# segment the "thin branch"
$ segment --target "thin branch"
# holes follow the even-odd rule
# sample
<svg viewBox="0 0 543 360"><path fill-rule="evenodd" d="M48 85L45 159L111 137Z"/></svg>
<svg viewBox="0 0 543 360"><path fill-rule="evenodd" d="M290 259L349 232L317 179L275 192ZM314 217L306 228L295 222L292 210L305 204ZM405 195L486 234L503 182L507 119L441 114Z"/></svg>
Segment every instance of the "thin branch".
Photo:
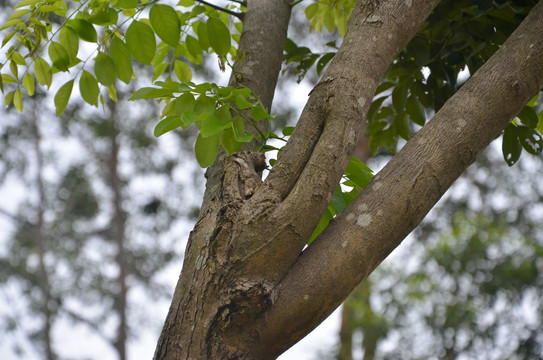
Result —
<svg viewBox="0 0 543 360"><path fill-rule="evenodd" d="M246 7L247 5L247 1L234 0L230 0L228 1L234 2Z"/></svg>
<svg viewBox="0 0 543 360"><path fill-rule="evenodd" d="M211 7L218 10L229 14L237 17L238 19L243 20L243 13L234 12L234 11L215 5L204 0L195 0L198 1L198 2Z"/></svg>

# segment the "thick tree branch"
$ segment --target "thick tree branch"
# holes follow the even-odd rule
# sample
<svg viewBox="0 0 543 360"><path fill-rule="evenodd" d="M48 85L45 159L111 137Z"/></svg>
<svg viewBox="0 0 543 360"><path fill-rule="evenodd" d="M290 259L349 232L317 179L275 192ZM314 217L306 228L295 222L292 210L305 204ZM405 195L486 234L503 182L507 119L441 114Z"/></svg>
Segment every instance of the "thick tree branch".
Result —
<svg viewBox="0 0 543 360"><path fill-rule="evenodd" d="M261 271L263 277L269 279L267 272L280 279L286 273L298 256L321 217L333 194L354 150L362 123L376 89L388 66L414 35L437 4L439 0L411 2L397 0L385 2L373 1L359 1L351 14L348 32L340 49L321 80L313 90L294 132L277 163L250 203L262 202L262 197L273 194L282 202L269 211L274 214L257 223L262 228L266 228L266 221L280 225L274 234L255 244L242 240L234 245L254 254L254 267L247 271L253 273ZM252 239L248 235L241 239Z"/></svg>
<svg viewBox="0 0 543 360"><path fill-rule="evenodd" d="M266 341L262 346L275 346L273 351L282 352L306 333L307 329L315 327L343 301L407 235L416 226L450 186L525 105L543 87L543 2L539 2L524 21L500 49L443 107L428 124L416 134L349 207L345 209L301 256L287 276L275 291L274 304L262 321L274 325L264 327L265 331L259 334ZM294 335L285 340L285 333Z"/></svg>

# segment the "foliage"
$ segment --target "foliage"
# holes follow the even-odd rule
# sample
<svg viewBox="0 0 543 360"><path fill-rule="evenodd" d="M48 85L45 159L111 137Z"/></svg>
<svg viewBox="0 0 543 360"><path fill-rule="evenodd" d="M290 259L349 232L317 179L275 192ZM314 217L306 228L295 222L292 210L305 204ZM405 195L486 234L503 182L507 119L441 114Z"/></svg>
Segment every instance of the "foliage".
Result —
<svg viewBox="0 0 543 360"><path fill-rule="evenodd" d="M131 0L111 2L91 0L81 2L77 8L68 13L69 6L63 1L47 1L31 0L18 3L14 12L0 29L15 28L4 37L3 46L14 40L6 55L11 73L3 73L0 82L0 89L4 90L4 85L13 84L14 89L5 94L5 105L13 104L17 110L23 111L23 88L30 97L34 92L36 79L42 86L51 87L54 75L60 72L68 72L73 75L56 91L55 104L57 117L65 111L77 80L81 97L90 105L104 104L101 88L106 89L111 99L117 101L116 79L129 84L135 77L132 60L153 67L153 80L165 78L154 84L162 87L162 92L149 92L148 88L141 89L132 99L156 98L166 104L186 102L187 96L179 101L171 101L188 94L189 87L197 97L197 103L210 103L198 119L192 113L184 117L187 127L192 123L203 126L204 130L196 144L197 159L202 167L207 167L215 160L219 142L227 152L238 151L242 143L250 141L251 135L246 133L240 121L226 119L226 112L220 109L229 97L231 107L242 104L242 109L249 108L254 122L270 116L263 108L255 105L258 101L250 91L218 86L214 84L200 84L196 87L191 81L192 73L188 63L202 64L204 53L216 53L222 69L236 56L236 49L231 43L239 40L239 35L228 28L230 21L227 14L208 6L194 5L194 1L179 1L179 7L190 7L189 11L176 10L168 5L151 2ZM163 119L154 131L157 136L183 125L180 121L180 114L171 106L163 111ZM55 15L65 17L64 23L58 28L49 20ZM80 42L91 43L92 52L86 55L80 47ZM205 96L207 90L214 90L215 97ZM241 22L234 24L235 31L241 29ZM47 49L49 60L42 56L42 52ZM143 13L149 9L149 18L143 18ZM223 127L217 129L218 121L224 121ZM97 27L103 29L98 37ZM19 67L25 70L19 75ZM175 76L180 82L171 80ZM212 104L208 101L212 99L216 101Z"/></svg>
<svg viewBox="0 0 543 360"><path fill-rule="evenodd" d="M425 124L427 113L437 112L441 107L481 65L487 61L518 25L537 1L448 1L441 2L416 36L400 54L391 66L377 90L367 116L368 125L364 135L370 138L370 150L375 154L384 146L393 154L397 149L399 139L407 140L412 136L413 130ZM523 149L532 154L539 155L543 149L543 108L539 107L536 96L523 110L505 132L503 152L505 161L511 166L518 160ZM323 27L331 32L335 25L341 35L348 19L342 16L342 12L350 13L354 0L316 1L304 11L314 29L321 31ZM299 46L290 39L286 46L285 62L297 64L295 69L300 81L315 64L316 71L319 76L326 65L334 56L336 52L313 53L308 47ZM338 49L335 41L326 44L333 49Z"/></svg>

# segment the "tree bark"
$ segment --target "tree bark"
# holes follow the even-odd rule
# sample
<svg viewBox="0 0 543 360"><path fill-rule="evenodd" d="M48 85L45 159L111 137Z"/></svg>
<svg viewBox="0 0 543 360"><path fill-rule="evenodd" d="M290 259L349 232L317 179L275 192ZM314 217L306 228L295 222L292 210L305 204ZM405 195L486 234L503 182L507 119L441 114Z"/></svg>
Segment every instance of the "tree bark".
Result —
<svg viewBox="0 0 543 360"><path fill-rule="evenodd" d="M542 2L538 5L502 48L440 111L404 148L343 213L336 217L311 246L302 252L303 248L329 202L354 150L358 135L376 88L388 66L419 29L438 1L359 1L352 12L346 37L336 56L321 80L313 90L296 128L278 161L263 183L259 174L265 165L263 154L243 152L220 158L206 173L207 183L201 215L189 238L183 268L155 354L155 359L273 359L298 341L329 315L402 240L419 222L452 183L537 91L543 82L543 34ZM258 33L273 33L288 21L287 3L282 1L251 0L248 5L242 37L255 36L250 43L258 46ZM267 11L276 8L281 21L274 21L276 28L268 27L266 21L273 17L258 12L259 6ZM287 30L279 33L283 40L259 44L263 47L282 45L273 49L272 54L281 53ZM255 76L251 79L268 89L276 84L259 83L267 78ZM250 17L259 15L260 22L250 22ZM247 55L258 56L259 52L253 48ZM259 59L257 64L265 64L266 59Z"/></svg>
<svg viewBox="0 0 543 360"><path fill-rule="evenodd" d="M285 278L274 290L273 302L278 311L269 310L266 320L284 333L304 332L313 328L328 316L355 287L361 283L422 219L457 178L500 133L533 96L542 88L543 80L543 2L539 2L519 27L496 53L443 107L428 124L423 127L340 215L336 217L307 250L303 252ZM276 332L264 336L274 338L280 336ZM296 322L290 321L295 316Z"/></svg>

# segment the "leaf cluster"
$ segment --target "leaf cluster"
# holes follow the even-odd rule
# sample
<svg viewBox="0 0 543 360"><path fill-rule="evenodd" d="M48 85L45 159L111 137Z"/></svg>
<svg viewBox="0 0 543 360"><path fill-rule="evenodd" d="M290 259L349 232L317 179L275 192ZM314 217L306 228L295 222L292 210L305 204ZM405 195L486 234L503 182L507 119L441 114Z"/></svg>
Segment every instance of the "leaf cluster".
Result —
<svg viewBox="0 0 543 360"><path fill-rule="evenodd" d="M255 130L259 132L256 122L268 119L272 117L263 107L260 101L249 88L241 87L234 88L230 86L222 87L212 83L195 84L191 82L183 83L171 81L154 83L161 87L145 87L136 91L129 100L152 99L160 99L166 103L161 115L162 119L155 128L154 132L155 136L160 136L167 132L179 128L186 129L193 124L197 127L199 134L196 141L195 148L196 158L201 167L208 167L214 162L219 150L220 144L227 153L239 151L244 143L252 141L254 137L252 133L246 133L245 123L252 124ZM265 140L270 136L260 132L259 136Z"/></svg>

